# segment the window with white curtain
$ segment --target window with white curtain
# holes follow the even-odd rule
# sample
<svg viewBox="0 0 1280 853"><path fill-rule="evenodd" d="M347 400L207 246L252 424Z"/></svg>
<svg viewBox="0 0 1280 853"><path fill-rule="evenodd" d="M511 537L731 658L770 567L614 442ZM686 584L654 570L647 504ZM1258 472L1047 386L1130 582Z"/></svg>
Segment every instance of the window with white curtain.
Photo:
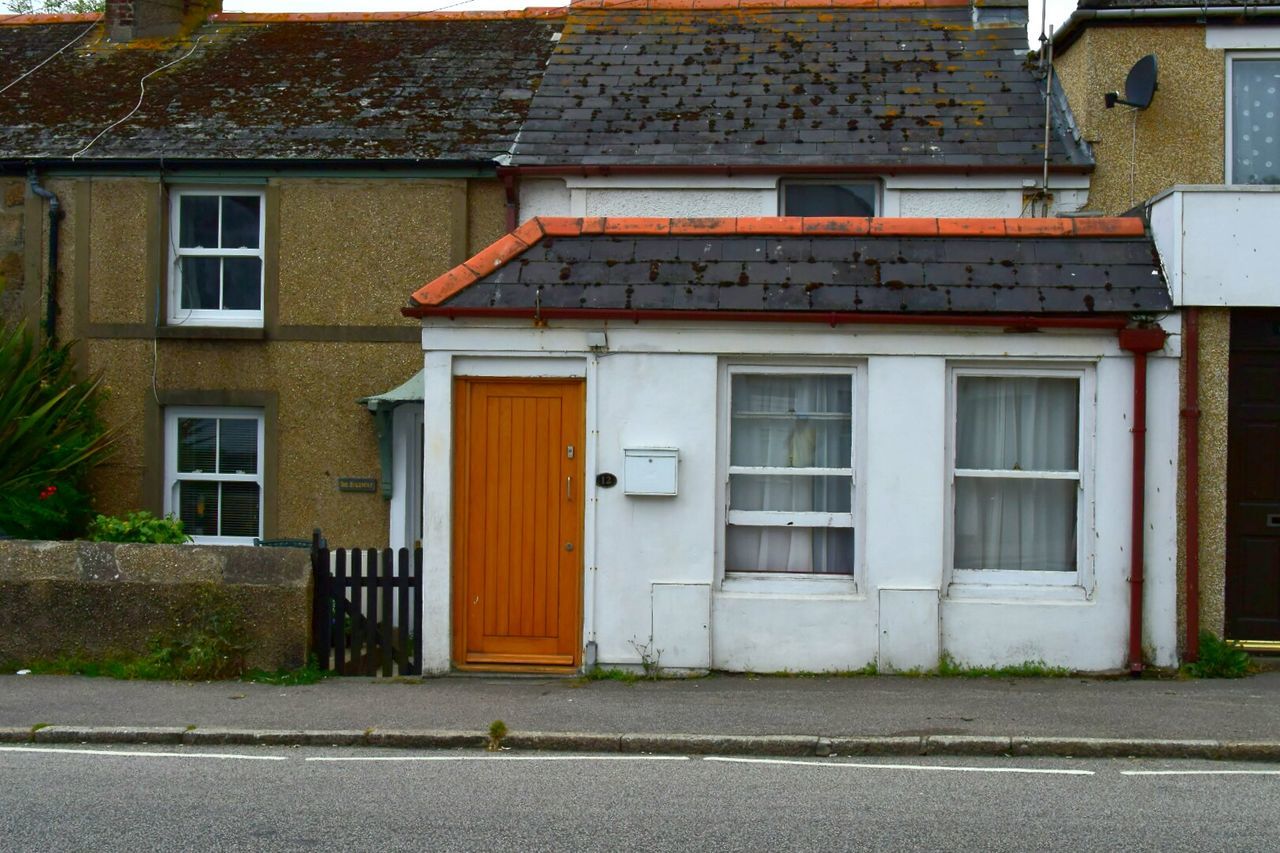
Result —
<svg viewBox="0 0 1280 853"><path fill-rule="evenodd" d="M725 570L729 573L794 573L850 576L854 573L853 476L853 428L854 374L850 370L731 368L729 378L728 514L725 541Z"/></svg>
<svg viewBox="0 0 1280 853"><path fill-rule="evenodd" d="M1082 371L1018 372L987 372L958 369L954 371L953 496L953 577L956 581L1076 583L1080 557L1079 537L1082 487Z"/></svg>
<svg viewBox="0 0 1280 853"><path fill-rule="evenodd" d="M1228 117L1229 127L1229 182L1233 184L1280 184L1280 55L1262 54L1232 56L1229 63L1230 104Z"/></svg>
<svg viewBox="0 0 1280 853"><path fill-rule="evenodd" d="M165 410L166 512L176 514L184 523L184 529L197 543L220 544L252 544L254 537L262 537L264 413L259 409L205 408L172 407Z"/></svg>

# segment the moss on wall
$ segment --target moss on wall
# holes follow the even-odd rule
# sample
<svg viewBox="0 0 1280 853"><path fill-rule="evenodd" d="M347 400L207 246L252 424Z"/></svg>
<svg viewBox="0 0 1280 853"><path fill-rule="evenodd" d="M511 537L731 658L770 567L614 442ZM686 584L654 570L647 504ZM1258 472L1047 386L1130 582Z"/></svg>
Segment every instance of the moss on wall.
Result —
<svg viewBox="0 0 1280 853"><path fill-rule="evenodd" d="M270 670L303 665L309 648L311 597L309 551L296 549L147 545L77 542L41 543L12 541L0 543L0 618L0 664L48 660L67 655L91 659L124 655L146 655L150 641L172 633L211 589L238 614L237 633L248 642L247 666Z"/></svg>
<svg viewBox="0 0 1280 853"><path fill-rule="evenodd" d="M279 323L286 325L413 325L399 314L412 290L451 267L450 247L455 219L468 215L456 206L458 181L336 181L292 179L277 181L280 191Z"/></svg>
<svg viewBox="0 0 1280 853"><path fill-rule="evenodd" d="M1112 215L1119 214L1176 184L1222 183L1224 179L1225 52L1206 48L1204 25L1159 24L1090 26L1054 63L1078 124L1092 145L1097 165L1092 177L1088 208ZM1105 92L1121 90L1131 65L1147 53L1155 53L1159 67L1159 88L1149 109L1139 111L1120 105L1108 111L1102 102Z"/></svg>

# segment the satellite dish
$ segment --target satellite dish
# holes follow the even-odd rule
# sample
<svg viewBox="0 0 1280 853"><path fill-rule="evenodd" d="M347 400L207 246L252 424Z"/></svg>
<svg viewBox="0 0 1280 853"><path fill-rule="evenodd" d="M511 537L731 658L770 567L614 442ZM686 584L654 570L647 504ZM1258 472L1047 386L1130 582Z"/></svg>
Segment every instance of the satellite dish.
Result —
<svg viewBox="0 0 1280 853"><path fill-rule="evenodd" d="M1112 108L1117 102L1141 110L1149 106L1158 87L1157 80L1157 61L1154 54L1148 54L1136 62L1130 70L1125 82L1125 98L1120 98L1119 92L1109 92L1104 95L1106 108Z"/></svg>

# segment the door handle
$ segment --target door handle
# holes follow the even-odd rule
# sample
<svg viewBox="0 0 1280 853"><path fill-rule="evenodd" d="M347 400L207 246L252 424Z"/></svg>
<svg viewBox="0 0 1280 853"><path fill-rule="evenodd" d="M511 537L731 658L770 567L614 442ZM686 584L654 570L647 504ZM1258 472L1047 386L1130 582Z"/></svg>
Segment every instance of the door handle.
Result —
<svg viewBox="0 0 1280 853"><path fill-rule="evenodd" d="M572 477L568 476L566 479L566 499L571 501L573 499L572 490Z"/></svg>

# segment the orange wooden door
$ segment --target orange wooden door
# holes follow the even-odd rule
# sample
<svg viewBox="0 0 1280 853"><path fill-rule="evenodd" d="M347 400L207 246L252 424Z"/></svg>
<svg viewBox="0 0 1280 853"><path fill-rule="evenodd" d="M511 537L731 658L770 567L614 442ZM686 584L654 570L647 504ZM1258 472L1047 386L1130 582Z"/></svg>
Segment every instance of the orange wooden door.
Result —
<svg viewBox="0 0 1280 853"><path fill-rule="evenodd" d="M584 383L580 380L550 380L463 378L455 380L455 432L453 562L453 640L455 664L462 667L577 666L580 650L583 502Z"/></svg>

